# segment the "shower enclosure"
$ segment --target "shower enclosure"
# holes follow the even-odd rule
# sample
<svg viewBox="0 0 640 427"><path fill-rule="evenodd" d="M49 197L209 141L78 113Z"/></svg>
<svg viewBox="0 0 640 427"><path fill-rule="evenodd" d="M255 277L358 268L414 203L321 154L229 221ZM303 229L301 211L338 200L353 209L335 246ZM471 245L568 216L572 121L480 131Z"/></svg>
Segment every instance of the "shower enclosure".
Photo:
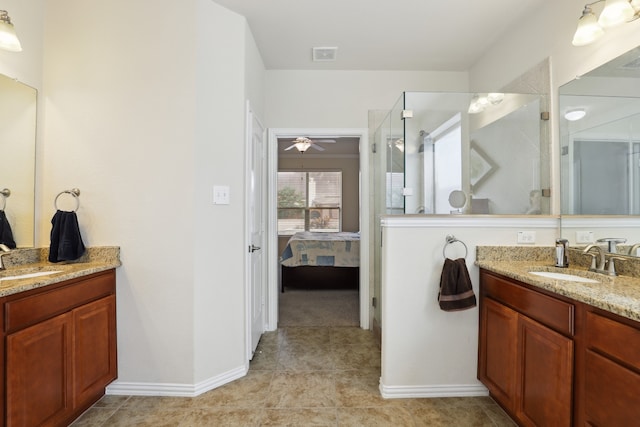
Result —
<svg viewBox="0 0 640 427"><path fill-rule="evenodd" d="M549 214L550 171L548 114L543 113L547 103L545 95L514 93L483 93L404 92L398 99L374 133L373 140L374 217L372 227L374 237L375 295L380 296L381 241L380 217L387 215L404 215L535 214ZM379 305L375 313L377 322L381 324Z"/></svg>

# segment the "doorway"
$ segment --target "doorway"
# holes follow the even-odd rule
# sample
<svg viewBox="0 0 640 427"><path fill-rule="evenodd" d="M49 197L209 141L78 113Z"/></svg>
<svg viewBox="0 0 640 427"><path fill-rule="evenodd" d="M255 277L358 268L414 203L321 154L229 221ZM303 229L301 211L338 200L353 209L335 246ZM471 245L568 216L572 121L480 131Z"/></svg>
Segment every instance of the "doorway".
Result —
<svg viewBox="0 0 640 427"><path fill-rule="evenodd" d="M369 203L368 198L363 196L369 194L369 182L368 131L364 129L272 129L268 130L267 154L268 158L267 171L268 181L267 200L267 212L268 233L267 270L267 307L266 314L267 330L275 330L278 326L278 309L280 289L280 253L278 245L277 187L278 177L278 139L291 139L303 135L309 138L325 139L333 137L350 137L359 139L359 171L358 175L359 193L358 197L359 209L360 255L360 273L358 289L359 297L359 326L364 329L369 329L371 314L369 274Z"/></svg>

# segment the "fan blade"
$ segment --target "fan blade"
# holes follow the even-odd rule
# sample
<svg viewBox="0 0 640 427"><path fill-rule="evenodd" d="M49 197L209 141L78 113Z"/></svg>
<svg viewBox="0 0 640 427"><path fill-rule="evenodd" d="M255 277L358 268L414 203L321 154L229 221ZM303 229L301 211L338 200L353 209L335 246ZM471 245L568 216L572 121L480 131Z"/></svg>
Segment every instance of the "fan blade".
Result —
<svg viewBox="0 0 640 427"><path fill-rule="evenodd" d="M319 143L335 143L338 141L331 139L315 139L312 141Z"/></svg>
<svg viewBox="0 0 640 427"><path fill-rule="evenodd" d="M322 147L315 144L312 144L310 147L315 149L319 151L325 151L325 148Z"/></svg>
<svg viewBox="0 0 640 427"><path fill-rule="evenodd" d="M284 149L284 151L287 151L291 149L295 148L295 144L292 145Z"/></svg>

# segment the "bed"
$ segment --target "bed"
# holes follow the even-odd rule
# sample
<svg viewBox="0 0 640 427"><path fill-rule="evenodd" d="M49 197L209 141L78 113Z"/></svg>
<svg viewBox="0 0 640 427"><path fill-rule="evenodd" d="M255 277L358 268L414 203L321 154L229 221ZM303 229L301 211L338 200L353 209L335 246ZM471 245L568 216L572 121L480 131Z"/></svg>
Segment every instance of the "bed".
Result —
<svg viewBox="0 0 640 427"><path fill-rule="evenodd" d="M284 293L285 286L310 288L325 287L358 287L360 258L360 234L355 232L298 232L290 238L281 256L281 289Z"/></svg>

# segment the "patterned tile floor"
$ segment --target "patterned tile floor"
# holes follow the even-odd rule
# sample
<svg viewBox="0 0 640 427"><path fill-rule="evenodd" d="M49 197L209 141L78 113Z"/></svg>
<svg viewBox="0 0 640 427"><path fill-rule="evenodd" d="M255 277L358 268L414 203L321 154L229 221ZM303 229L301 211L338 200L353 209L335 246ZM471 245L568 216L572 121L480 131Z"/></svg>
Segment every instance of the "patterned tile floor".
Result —
<svg viewBox="0 0 640 427"><path fill-rule="evenodd" d="M88 426L313 426L516 426L489 397L436 398L426 399L382 399L378 390L380 371L380 351L372 332L355 327L289 327L266 333L262 338L247 376L194 398L163 397L105 396L74 423L73 427Z"/></svg>

